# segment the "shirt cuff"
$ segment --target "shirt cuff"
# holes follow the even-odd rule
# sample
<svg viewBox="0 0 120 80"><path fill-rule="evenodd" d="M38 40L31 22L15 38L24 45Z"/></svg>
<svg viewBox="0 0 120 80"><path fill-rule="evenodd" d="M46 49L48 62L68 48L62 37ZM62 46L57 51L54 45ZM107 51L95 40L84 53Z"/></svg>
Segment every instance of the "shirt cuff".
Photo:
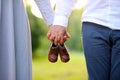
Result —
<svg viewBox="0 0 120 80"><path fill-rule="evenodd" d="M66 27L67 27L68 23L68 18L65 16L63 16L59 15L58 17L58 15L54 17L53 25L60 25Z"/></svg>

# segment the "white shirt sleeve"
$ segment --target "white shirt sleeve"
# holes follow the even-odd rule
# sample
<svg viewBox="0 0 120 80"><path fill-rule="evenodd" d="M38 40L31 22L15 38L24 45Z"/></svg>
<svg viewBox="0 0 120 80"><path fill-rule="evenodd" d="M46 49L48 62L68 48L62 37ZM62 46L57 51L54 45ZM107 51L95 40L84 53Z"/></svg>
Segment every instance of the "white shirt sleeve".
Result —
<svg viewBox="0 0 120 80"><path fill-rule="evenodd" d="M49 25L53 24L54 14L54 13L51 6L50 1L51 0L35 0L36 3L44 19L47 24L48 25Z"/></svg>
<svg viewBox="0 0 120 80"><path fill-rule="evenodd" d="M53 25L60 25L66 27L67 27L68 23L68 19L71 12L77 0L57 0L56 5L55 14L54 18Z"/></svg>

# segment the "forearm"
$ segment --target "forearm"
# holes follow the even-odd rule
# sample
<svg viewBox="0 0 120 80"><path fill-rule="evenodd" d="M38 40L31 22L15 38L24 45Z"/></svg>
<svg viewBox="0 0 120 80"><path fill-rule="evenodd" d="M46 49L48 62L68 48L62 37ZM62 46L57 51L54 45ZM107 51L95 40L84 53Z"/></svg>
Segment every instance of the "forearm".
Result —
<svg viewBox="0 0 120 80"><path fill-rule="evenodd" d="M74 6L76 2L76 0L57 0L55 12L54 20L53 25L60 25L66 27L67 27L68 23L68 19L70 14L71 13Z"/></svg>
<svg viewBox="0 0 120 80"><path fill-rule="evenodd" d="M35 0L36 3L44 19L47 24L48 25L49 25L53 24L54 14L54 13L51 6L50 1L51 0Z"/></svg>

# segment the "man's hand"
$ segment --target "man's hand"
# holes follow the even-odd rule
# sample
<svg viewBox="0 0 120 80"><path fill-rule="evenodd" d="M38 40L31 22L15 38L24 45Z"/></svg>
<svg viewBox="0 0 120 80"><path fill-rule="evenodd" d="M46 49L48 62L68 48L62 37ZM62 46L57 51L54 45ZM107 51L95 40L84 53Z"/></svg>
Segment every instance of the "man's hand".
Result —
<svg viewBox="0 0 120 80"><path fill-rule="evenodd" d="M66 38L70 38L70 36L68 32L67 32L65 27L58 25L51 25L49 30L47 34L48 39L53 42L57 45L58 43L62 44L68 39Z"/></svg>

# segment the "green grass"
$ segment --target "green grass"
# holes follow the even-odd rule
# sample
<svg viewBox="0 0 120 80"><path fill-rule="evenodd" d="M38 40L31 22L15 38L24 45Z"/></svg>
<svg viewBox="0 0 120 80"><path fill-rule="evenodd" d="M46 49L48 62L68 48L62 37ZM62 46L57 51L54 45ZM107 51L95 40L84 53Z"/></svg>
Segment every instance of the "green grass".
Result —
<svg viewBox="0 0 120 80"><path fill-rule="evenodd" d="M60 61L60 59L58 59L58 61L56 63L52 63L48 61L47 56L45 57L41 57L33 60L33 80L87 80L87 73L86 69L84 56L82 54L74 52L70 52L71 54L70 53L71 58L69 62L68 63L64 63Z"/></svg>

